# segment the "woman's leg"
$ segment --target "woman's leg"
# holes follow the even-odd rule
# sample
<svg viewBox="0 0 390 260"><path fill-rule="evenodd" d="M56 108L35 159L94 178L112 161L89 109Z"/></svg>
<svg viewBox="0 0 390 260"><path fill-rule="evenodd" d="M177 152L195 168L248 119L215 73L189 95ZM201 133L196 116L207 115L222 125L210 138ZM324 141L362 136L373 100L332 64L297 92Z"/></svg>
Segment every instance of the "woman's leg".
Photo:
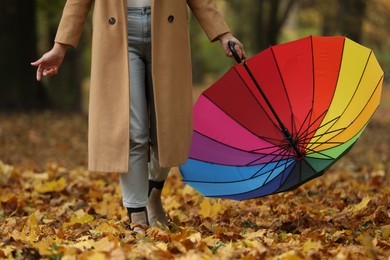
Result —
<svg viewBox="0 0 390 260"><path fill-rule="evenodd" d="M169 224L163 208L161 199L161 195L164 183L171 168L164 168L159 166L157 142L156 116L155 109L152 74L152 63L151 44L145 53L146 75L146 82L147 96L149 108L150 138L150 149L148 169L149 181L149 191L148 193L149 197L147 207L149 225L156 226L160 223L164 225Z"/></svg>
<svg viewBox="0 0 390 260"><path fill-rule="evenodd" d="M152 226L157 226L159 223L163 225L168 225L168 221L163 208L161 199L161 195L164 184L170 170L169 168L160 167L158 157L157 139L156 120L155 108L154 99L152 77L152 71L151 66L152 62L151 58L151 53L149 53L147 61L147 78L147 90L149 103L150 113L150 139L151 143L150 152L150 159L148 167L149 173L149 198L147 207L149 224Z"/></svg>
<svg viewBox="0 0 390 260"><path fill-rule="evenodd" d="M168 221L164 210L162 205L161 196L163 187L166 179L169 172L170 168L163 168L159 166L158 155L155 147L151 147L150 152L151 152L149 166L149 197L147 207L149 224L152 226L158 226L158 222L163 225L168 225Z"/></svg>
<svg viewBox="0 0 390 260"><path fill-rule="evenodd" d="M147 21L150 17L150 9L141 8L143 9L129 9L128 14L128 29L129 51L130 81L130 147L129 172L120 174L120 181L123 199L123 205L128 209L130 221L135 224L147 225L146 207L148 199L148 171L149 149L149 117L146 84L146 78L145 49L150 43L150 38L145 37L145 27L149 27Z"/></svg>

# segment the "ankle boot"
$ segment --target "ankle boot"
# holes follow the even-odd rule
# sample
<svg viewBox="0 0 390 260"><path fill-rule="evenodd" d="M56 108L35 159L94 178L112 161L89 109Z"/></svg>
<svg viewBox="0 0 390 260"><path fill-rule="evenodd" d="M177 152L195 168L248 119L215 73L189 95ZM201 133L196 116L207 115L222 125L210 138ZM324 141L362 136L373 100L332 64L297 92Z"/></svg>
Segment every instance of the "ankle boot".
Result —
<svg viewBox="0 0 390 260"><path fill-rule="evenodd" d="M150 226L155 227L159 226L161 225L166 226L168 225L168 221L164 210L162 204L161 198L162 190L164 185L164 181L160 182L149 180L149 196L147 208L148 214L148 218Z"/></svg>
<svg viewBox="0 0 390 260"><path fill-rule="evenodd" d="M130 226L133 226L132 229L137 232L140 233L144 234L144 229L143 231L142 226L147 226L149 225L148 220L148 216L146 207L142 207L138 208L127 208L129 218L130 222Z"/></svg>

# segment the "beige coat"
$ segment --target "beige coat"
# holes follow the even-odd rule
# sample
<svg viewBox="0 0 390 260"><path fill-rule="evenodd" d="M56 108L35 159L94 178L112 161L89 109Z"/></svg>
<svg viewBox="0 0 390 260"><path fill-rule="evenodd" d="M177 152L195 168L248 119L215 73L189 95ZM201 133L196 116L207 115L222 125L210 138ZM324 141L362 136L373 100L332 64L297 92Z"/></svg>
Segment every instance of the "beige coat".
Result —
<svg viewBox="0 0 390 260"><path fill-rule="evenodd" d="M127 0L67 0L55 41L76 47L83 29L84 22L94 1L92 49L91 82L89 106L89 170L104 172L128 172L129 144L129 82L132 83L129 74L127 39ZM152 0L152 67L157 123L157 135L160 164L164 167L180 165L186 161L191 140L192 128L192 78L187 4L199 21L211 42L216 40L218 36L229 31L222 18L220 13L216 10L214 0Z"/></svg>

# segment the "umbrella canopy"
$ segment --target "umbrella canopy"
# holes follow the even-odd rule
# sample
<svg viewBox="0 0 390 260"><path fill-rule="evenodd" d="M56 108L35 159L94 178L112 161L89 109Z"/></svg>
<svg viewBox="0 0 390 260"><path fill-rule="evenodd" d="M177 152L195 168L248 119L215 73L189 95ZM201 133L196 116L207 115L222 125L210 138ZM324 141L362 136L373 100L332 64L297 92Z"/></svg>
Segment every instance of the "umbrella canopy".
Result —
<svg viewBox="0 0 390 260"><path fill-rule="evenodd" d="M254 198L293 189L322 174L352 147L362 133L379 104L384 74L371 50L344 37L318 37L312 36L294 41L270 47L232 68L214 84L202 93L194 107L194 125L193 138L188 161L179 167L184 181L206 196L242 200Z"/></svg>

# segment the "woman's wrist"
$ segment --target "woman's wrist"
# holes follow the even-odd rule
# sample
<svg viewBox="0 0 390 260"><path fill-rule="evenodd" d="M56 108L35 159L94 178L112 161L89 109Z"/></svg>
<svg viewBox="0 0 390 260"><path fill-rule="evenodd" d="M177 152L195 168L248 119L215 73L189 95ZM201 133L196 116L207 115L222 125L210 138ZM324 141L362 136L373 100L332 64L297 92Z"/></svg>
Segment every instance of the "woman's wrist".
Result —
<svg viewBox="0 0 390 260"><path fill-rule="evenodd" d="M64 56L65 56L67 50L69 46L69 45L56 42L55 41L53 48L53 50L57 52L59 55Z"/></svg>
<svg viewBox="0 0 390 260"><path fill-rule="evenodd" d="M226 33L219 35L218 38L219 41L222 42L229 40L233 38L232 34L230 32L226 32Z"/></svg>

